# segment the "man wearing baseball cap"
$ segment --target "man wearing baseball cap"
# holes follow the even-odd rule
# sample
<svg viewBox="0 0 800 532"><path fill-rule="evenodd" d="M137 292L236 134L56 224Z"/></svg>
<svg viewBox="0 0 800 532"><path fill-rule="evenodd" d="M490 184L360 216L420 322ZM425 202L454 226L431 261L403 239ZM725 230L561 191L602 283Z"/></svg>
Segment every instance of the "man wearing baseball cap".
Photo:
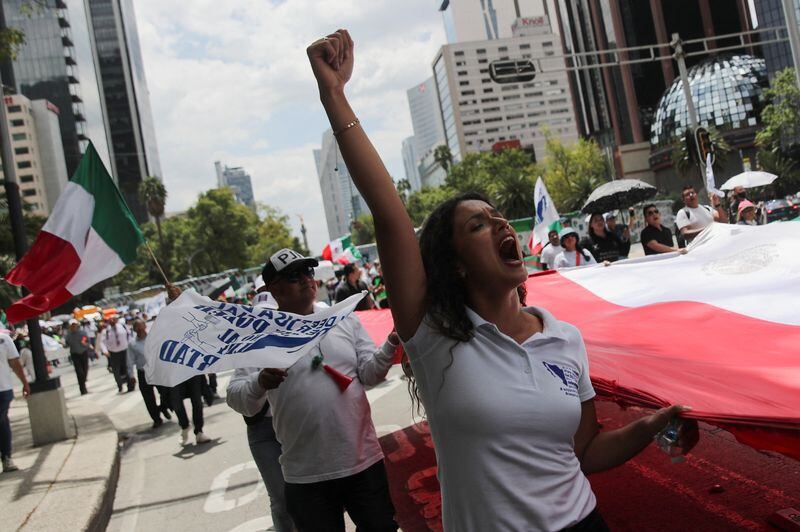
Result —
<svg viewBox="0 0 800 532"><path fill-rule="evenodd" d="M237 371L228 388L228 404L249 418L272 416L272 426L280 444L280 463L285 481L285 504L298 530L344 530L343 511L347 511L359 530L386 531L397 529L383 460L364 387L382 382L393 362L394 348L400 342L394 333L378 350L357 317L352 314L327 333L320 344L289 368L271 368ZM317 289L313 269L319 262L289 249L282 249L270 257L261 273L265 286L277 302L279 310L306 316L314 312ZM337 382L323 367L328 366L352 382L345 384ZM255 459L259 448L250 443ZM277 488L271 487L270 498Z"/></svg>

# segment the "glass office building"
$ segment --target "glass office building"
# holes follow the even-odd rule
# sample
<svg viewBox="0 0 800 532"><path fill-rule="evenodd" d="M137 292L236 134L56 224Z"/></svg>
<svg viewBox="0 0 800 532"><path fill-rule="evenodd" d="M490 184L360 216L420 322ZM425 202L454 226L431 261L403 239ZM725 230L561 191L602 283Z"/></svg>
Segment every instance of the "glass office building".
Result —
<svg viewBox="0 0 800 532"><path fill-rule="evenodd" d="M147 176L162 177L140 46L132 0L88 0L91 29L96 50L99 74L109 126L112 156L119 188L138 221L143 222L148 219L146 207L138 195L139 184Z"/></svg>
<svg viewBox="0 0 800 532"><path fill-rule="evenodd" d="M769 86L764 59L742 54L729 56L717 56L695 66L688 72L691 94L696 109L698 122L702 127L713 127L722 133L756 127L763 105L763 90ZM688 110L681 81L677 78L662 98L655 115L651 130L651 144L655 147L665 147L683 137L686 130L690 128Z"/></svg>
<svg viewBox="0 0 800 532"><path fill-rule="evenodd" d="M25 42L14 60L5 60L2 65L3 84L7 87L11 87L31 100L46 99L59 109L59 125L68 175L72 175L79 163L83 149L87 142L83 104L67 6L62 0L41 0L39 8L31 9L28 2L23 0L3 0L2 5L3 26L21 29L25 35Z"/></svg>

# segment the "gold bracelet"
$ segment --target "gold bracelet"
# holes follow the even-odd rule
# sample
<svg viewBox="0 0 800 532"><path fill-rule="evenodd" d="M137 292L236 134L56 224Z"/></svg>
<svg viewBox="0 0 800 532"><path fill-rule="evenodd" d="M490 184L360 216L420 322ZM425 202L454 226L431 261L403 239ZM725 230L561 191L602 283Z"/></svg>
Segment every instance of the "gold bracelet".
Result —
<svg viewBox="0 0 800 532"><path fill-rule="evenodd" d="M356 119L351 122L350 122L343 127L337 131L333 133L335 137L336 136L337 136L349 129L353 127L354 127L360 123L359 119L356 118Z"/></svg>

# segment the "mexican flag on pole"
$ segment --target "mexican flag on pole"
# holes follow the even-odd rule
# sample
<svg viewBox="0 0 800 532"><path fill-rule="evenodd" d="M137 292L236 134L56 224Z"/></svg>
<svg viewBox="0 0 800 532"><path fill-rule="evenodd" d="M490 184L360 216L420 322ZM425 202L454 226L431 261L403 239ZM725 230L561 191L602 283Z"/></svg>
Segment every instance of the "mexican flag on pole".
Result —
<svg viewBox="0 0 800 532"><path fill-rule="evenodd" d="M145 241L140 228L94 148L90 143L74 175L61 194L50 216L30 249L18 264L5 277L10 284L26 287L31 293L9 307L7 313L9 320L16 323L56 308L95 284L116 274L137 257L137 247Z"/></svg>
<svg viewBox="0 0 800 532"><path fill-rule="evenodd" d="M357 248L352 244L350 235L339 238L328 243L322 252L322 259L341 264L346 264L354 262L361 259L361 255Z"/></svg>
<svg viewBox="0 0 800 532"><path fill-rule="evenodd" d="M543 180L540 176L535 184L534 199L535 210L534 221L534 227L528 245L532 255L540 255L543 247L548 241L548 232L552 230L561 231L560 217L550 197ZM537 268L542 269L540 263Z"/></svg>

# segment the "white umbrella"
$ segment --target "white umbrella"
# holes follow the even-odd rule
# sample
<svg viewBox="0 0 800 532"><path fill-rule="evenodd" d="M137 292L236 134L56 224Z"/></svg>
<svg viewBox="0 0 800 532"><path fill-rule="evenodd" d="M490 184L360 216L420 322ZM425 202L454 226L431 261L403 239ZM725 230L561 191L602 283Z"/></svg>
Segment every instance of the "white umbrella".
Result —
<svg viewBox="0 0 800 532"><path fill-rule="evenodd" d="M761 186L770 185L779 176L767 172L759 171L746 171L735 176L727 180L720 188L723 190L732 190L737 187L751 188Z"/></svg>

